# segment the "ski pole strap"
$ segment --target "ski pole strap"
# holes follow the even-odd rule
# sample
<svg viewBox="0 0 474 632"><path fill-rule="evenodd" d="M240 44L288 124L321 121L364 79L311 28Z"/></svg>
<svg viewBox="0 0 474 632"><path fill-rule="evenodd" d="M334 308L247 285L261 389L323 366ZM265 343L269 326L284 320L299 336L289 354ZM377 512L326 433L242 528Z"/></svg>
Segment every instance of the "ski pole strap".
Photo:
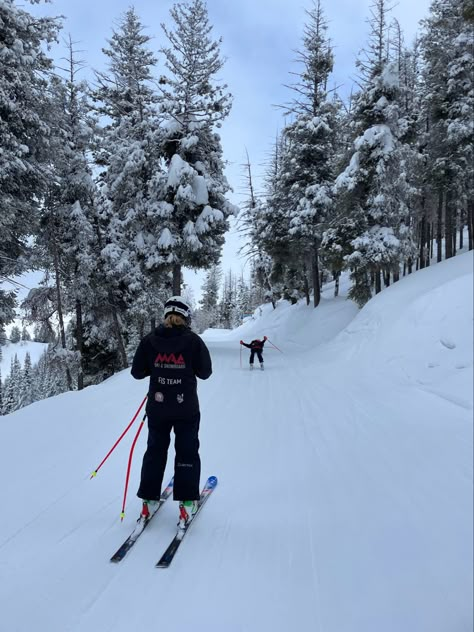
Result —
<svg viewBox="0 0 474 632"><path fill-rule="evenodd" d="M142 429L147 416L146 412L141 421L139 427L134 439L130 450L127 469L123 501L121 515L121 522L125 515L125 509L129 480L132 461L134 449L139 436Z"/></svg>
<svg viewBox="0 0 474 632"><path fill-rule="evenodd" d="M97 474L99 470L115 449L125 435L133 424L144 404L147 399L148 395L146 395L135 414L129 424L120 436L96 469L91 473L90 479L94 478Z"/></svg>

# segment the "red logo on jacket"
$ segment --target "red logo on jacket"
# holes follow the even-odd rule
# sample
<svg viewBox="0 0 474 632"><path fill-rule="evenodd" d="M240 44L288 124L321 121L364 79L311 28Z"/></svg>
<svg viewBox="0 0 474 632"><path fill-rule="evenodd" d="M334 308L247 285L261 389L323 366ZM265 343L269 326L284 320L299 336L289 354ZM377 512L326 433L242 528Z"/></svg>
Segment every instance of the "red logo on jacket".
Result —
<svg viewBox="0 0 474 632"><path fill-rule="evenodd" d="M171 364L176 365L186 365L182 354L180 354L176 357L174 353L168 354L163 353L159 352L155 359L155 367L159 363Z"/></svg>

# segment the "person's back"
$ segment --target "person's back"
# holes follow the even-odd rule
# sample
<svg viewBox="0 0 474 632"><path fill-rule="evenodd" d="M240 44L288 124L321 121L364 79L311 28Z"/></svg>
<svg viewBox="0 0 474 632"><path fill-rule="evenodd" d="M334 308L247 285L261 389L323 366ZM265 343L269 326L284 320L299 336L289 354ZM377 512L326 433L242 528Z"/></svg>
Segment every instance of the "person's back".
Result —
<svg viewBox="0 0 474 632"><path fill-rule="evenodd" d="M253 369L254 360L254 356L257 355L260 363L260 367L263 371L264 366L263 357L263 351L264 345L267 340L267 336L263 336L263 340L257 339L253 340L248 344L240 340L240 344L250 349L251 352L249 362L250 369Z"/></svg>
<svg viewBox="0 0 474 632"><path fill-rule="evenodd" d="M175 470L173 492L174 499L180 501L180 519L187 520L195 509L199 498L200 461L199 452L199 434L200 415L196 377L207 379L212 373L212 365L209 352L202 339L189 328L190 308L181 297L172 297L165 303L165 322L142 339L134 356L131 373L137 379L150 378L146 410L149 430L147 450L143 458L140 487L136 495L143 500L142 516L146 519L149 515L148 505L159 500L172 428L175 434Z"/></svg>
<svg viewBox="0 0 474 632"><path fill-rule="evenodd" d="M212 373L211 360L207 349L200 337L184 325L170 326L160 325L155 331L149 334L141 341L134 358L131 373L138 380L150 375L147 409L149 420L158 415L163 418L172 419L189 416L199 412L196 377L207 379Z"/></svg>

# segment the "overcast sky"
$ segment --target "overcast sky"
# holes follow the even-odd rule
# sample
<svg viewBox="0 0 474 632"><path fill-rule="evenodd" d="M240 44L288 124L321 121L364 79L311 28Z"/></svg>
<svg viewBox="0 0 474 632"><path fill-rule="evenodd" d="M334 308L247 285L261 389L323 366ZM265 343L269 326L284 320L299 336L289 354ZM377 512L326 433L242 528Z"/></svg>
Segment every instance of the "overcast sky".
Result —
<svg viewBox="0 0 474 632"><path fill-rule="evenodd" d="M228 161L227 176L234 191L230 198L237 204L242 200L242 166L247 148L258 183L277 132L282 126L282 112L274 105L288 102L291 95L284 85L292 82L291 72L297 70L295 50L301 47L301 40L306 17L305 10L313 6L311 0L237 0L233 2L222 0L208 0L207 4L211 23L214 27L214 36L223 38L221 53L227 60L221 77L234 97L232 111L221 131L225 159ZM61 15L65 16L63 36L71 35L84 51L82 56L89 66L84 72L84 77L92 79L92 69L103 69L107 61L101 50L121 16L130 6L134 6L149 34L154 37L152 45L156 53L165 42L160 23L173 24L168 12L175 2L170 0L54 0L50 5L40 5L30 10L38 14ZM355 74L355 58L367 40L370 0L323 0L323 5L329 24L328 34L333 43L335 56L335 70L332 83L339 86L342 93L348 94ZM419 20L427 16L430 0L399 0L391 14L400 22L407 42L411 43L419 27ZM224 271L231 267L239 274L246 261L237 257L239 240L233 228L227 239L222 263ZM202 276L191 273L187 277L198 296ZM157 72L162 72L160 55ZM60 57L60 51L54 51L54 57Z"/></svg>

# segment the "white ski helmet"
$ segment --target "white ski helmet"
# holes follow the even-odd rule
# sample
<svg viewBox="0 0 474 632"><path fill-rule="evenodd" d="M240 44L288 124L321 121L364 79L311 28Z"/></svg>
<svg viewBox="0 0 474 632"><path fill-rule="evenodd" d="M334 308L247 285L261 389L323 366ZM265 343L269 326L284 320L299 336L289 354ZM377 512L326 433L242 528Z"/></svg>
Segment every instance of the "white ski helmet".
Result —
<svg viewBox="0 0 474 632"><path fill-rule="evenodd" d="M191 316L191 309L187 302L180 296L171 296L166 302L164 308L164 315L165 319L169 314L177 314L189 321Z"/></svg>

